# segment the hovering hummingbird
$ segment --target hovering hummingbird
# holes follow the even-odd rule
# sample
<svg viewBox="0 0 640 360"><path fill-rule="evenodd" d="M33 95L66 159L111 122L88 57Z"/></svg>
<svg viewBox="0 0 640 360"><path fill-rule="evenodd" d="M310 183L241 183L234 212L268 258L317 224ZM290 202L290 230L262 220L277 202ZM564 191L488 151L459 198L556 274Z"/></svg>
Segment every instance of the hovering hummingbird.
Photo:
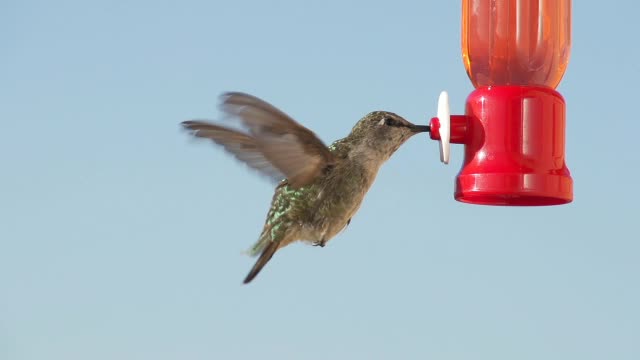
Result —
<svg viewBox="0 0 640 360"><path fill-rule="evenodd" d="M328 147L312 132L272 105L256 97L244 93L230 92L222 95L220 107L222 111L238 121L246 131L239 131L205 121L193 120L181 123L196 137L210 139L240 160L278 183L263 229L257 241L248 251L251 256L260 256L244 280L245 284L253 280L277 250L297 241L304 241L322 247L339 232L349 224L374 180L381 165L408 139L417 133L430 131L429 126L414 125L396 114L383 111L371 112L358 121L348 136L333 143Z"/></svg>

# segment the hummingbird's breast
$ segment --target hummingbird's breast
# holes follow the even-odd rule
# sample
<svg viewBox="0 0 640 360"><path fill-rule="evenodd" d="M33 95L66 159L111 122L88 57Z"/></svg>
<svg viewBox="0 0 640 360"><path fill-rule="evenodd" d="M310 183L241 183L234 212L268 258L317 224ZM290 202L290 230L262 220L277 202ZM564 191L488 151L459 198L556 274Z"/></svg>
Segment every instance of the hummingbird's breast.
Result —
<svg viewBox="0 0 640 360"><path fill-rule="evenodd" d="M359 209L364 197L371 186L384 159L368 152L337 141L330 148L336 159L333 168L319 176L310 184L298 189L294 189L284 180L276 190L264 229L268 234L268 238L281 242L282 246L298 240L324 244L342 230Z"/></svg>
<svg viewBox="0 0 640 360"><path fill-rule="evenodd" d="M326 242L342 230L359 209L366 193L374 181L377 169L372 169L358 162L345 159L336 165L330 173L318 179L316 195L309 213L311 219L307 223L313 228L311 232L316 234L317 238L309 240Z"/></svg>

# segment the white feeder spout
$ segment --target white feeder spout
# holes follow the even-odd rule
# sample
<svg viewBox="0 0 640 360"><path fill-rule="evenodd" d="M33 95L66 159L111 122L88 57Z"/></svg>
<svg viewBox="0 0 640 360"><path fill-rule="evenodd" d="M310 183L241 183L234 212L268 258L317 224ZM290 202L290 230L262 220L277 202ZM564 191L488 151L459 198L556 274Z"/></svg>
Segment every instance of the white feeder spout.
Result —
<svg viewBox="0 0 640 360"><path fill-rule="evenodd" d="M448 93L445 91L441 91L438 102L437 117L439 122L440 146L440 157L441 161L445 164L449 164L450 152L450 109Z"/></svg>

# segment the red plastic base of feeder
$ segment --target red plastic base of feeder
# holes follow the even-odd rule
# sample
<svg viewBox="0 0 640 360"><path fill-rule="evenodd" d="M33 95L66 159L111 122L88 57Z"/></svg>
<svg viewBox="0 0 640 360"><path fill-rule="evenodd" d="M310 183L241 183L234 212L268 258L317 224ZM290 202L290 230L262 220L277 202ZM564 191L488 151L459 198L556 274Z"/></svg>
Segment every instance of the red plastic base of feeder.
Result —
<svg viewBox="0 0 640 360"><path fill-rule="evenodd" d="M479 88L469 95L464 116L451 116L451 142L465 144L465 154L463 166L456 179L455 199L461 202L486 205L533 206L566 204L573 200L573 183L565 161L565 101L559 93L550 88L530 86L494 86ZM432 122L432 138L439 139L437 117Z"/></svg>

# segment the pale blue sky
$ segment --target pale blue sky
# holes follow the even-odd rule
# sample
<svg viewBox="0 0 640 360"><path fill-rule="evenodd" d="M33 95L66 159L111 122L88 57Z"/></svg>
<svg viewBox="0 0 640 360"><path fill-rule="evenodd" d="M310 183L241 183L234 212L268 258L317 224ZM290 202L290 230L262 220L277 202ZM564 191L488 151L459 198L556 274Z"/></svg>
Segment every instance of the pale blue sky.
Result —
<svg viewBox="0 0 640 360"><path fill-rule="evenodd" d="M248 91L275 104L315 131L326 143L344 136L361 116L372 110L392 110L419 124L434 115L438 92L449 89L454 113L460 113L471 87L460 58L460 1L327 1L310 5L297 1L55 1L1 0L0 13L0 359L18 360L187 359L636 359L640 358L640 238L637 234L638 205L637 86L640 75L636 2L575 1L572 60L559 89L567 100L567 161L575 181L575 203L561 207L523 208L469 206L452 200L453 182L462 160L462 148L455 145L450 166L439 164L437 142L414 137L384 167L351 226L323 249L296 244L278 253L252 285L240 285L254 260L240 253L257 239L272 193L272 185L209 144L193 142L177 126L186 118L217 118L217 95L226 90Z"/></svg>

